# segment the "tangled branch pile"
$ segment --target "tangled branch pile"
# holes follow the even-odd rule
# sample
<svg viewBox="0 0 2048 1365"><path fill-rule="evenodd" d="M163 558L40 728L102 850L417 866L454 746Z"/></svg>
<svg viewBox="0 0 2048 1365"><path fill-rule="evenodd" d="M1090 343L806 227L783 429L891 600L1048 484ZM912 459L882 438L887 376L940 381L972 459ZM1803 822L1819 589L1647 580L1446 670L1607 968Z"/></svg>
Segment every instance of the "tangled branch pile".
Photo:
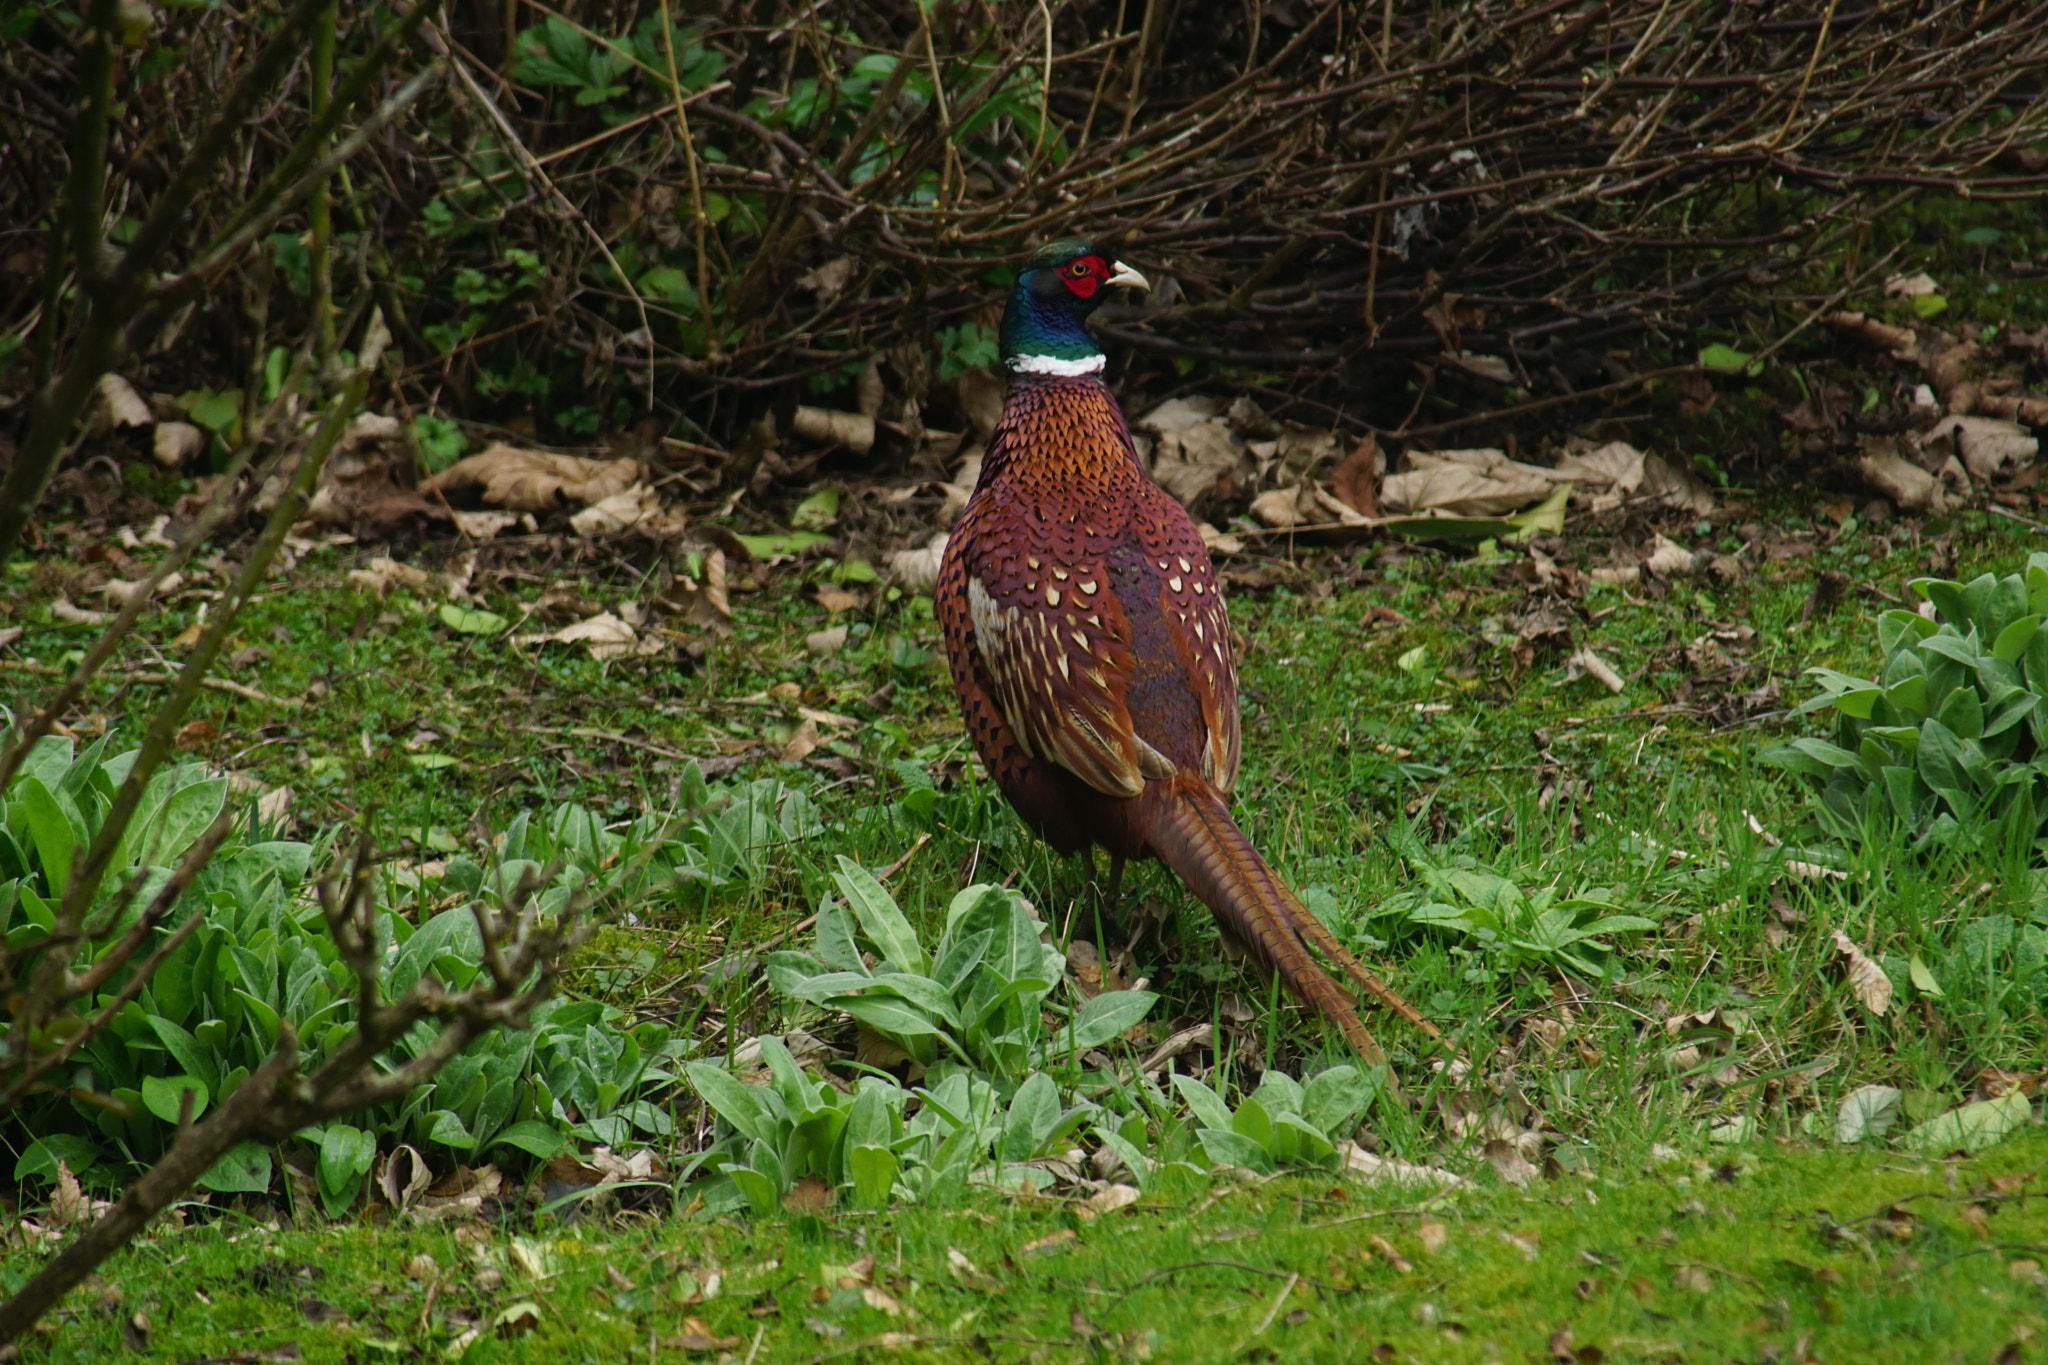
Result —
<svg viewBox="0 0 2048 1365"><path fill-rule="evenodd" d="M672 17L666 0L590 0L561 10L468 5L429 20L384 83L445 57L447 77L358 153L334 187L334 296L375 295L397 330L407 404L568 443L660 413L665 429L726 446L766 409L857 386L877 357L894 373L884 421L912 428L935 383L993 359L991 307L1006 266L1036 241L1075 230L1113 238L1165 288L1103 329L1130 352L1248 370L1316 416L1394 427L1412 416L1411 397L1375 374L1422 359L1486 408L1566 399L1635 378L1606 348L1690 362L1694 342L1766 296L1781 328L1840 296L1880 261L1862 231L1903 198L1928 189L2022 198L2048 189L2047 27L2030 1L1491 0L1423 8L1281 0L1230 8L1171 0L797 5L751 0ZM14 226L0 233L0 346L42 356L0 381L17 395L80 326L66 254L41 245L60 219L83 44L62 3L17 21L0 59ZM168 9L129 29L109 131L109 234L121 242L163 190L194 118L248 61L256 7ZM135 336L157 389L263 384L266 333L314 302L322 269L302 225L287 217L258 252L212 263L214 288ZM210 242L310 118L303 70L284 79L178 230ZM392 26L398 6L341 0L338 72ZM1807 269L1825 251L1839 274Z"/></svg>

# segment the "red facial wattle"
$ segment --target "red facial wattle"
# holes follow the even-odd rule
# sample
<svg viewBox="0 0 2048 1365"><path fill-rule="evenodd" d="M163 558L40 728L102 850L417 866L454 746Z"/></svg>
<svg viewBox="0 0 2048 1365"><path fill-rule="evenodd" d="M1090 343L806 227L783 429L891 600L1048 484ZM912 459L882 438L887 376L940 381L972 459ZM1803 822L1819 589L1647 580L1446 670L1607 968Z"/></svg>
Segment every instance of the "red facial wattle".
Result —
<svg viewBox="0 0 2048 1365"><path fill-rule="evenodd" d="M1110 272L1107 263L1099 256L1090 255L1075 260L1060 270L1060 278L1072 293L1083 300L1092 298Z"/></svg>

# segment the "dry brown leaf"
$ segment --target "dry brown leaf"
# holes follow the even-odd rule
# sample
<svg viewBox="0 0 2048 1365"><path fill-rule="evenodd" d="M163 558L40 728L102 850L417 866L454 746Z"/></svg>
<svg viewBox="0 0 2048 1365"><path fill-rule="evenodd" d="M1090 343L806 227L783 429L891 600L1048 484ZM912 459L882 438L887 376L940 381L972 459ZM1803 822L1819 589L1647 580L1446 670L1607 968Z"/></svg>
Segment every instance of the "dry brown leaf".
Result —
<svg viewBox="0 0 2048 1365"><path fill-rule="evenodd" d="M1382 1236L1375 1234L1368 1237L1369 1245L1376 1252L1398 1273L1410 1273L1414 1268L1413 1263L1408 1260L1389 1242Z"/></svg>
<svg viewBox="0 0 2048 1365"><path fill-rule="evenodd" d="M1644 557L1644 564L1660 578L1667 579L1689 575L1693 568L1693 553L1683 546L1659 533L1654 536L1647 553Z"/></svg>
<svg viewBox="0 0 2048 1365"><path fill-rule="evenodd" d="M721 1337L700 1318L690 1317L685 1320L682 1332L663 1341L663 1345L670 1348L698 1354L729 1350L742 1344L742 1337Z"/></svg>
<svg viewBox="0 0 2048 1365"><path fill-rule="evenodd" d="M794 1213L817 1213L823 1211L832 1202L833 1190L826 1182L816 1175L806 1175L797 1181L783 1198L783 1206L786 1211Z"/></svg>
<svg viewBox="0 0 2048 1365"><path fill-rule="evenodd" d="M1111 1213L1139 1202L1140 1192L1135 1186L1121 1183L1112 1183L1086 1200L1086 1205L1100 1214Z"/></svg>
<svg viewBox="0 0 2048 1365"><path fill-rule="evenodd" d="M500 442L460 461L429 481L430 486L443 492L477 488L484 503L516 511L548 511L575 505L592 505L629 489L641 479L641 463L630 459L602 460L524 449Z"/></svg>
<svg viewBox="0 0 2048 1365"><path fill-rule="evenodd" d="M1448 1240L1448 1228L1441 1222L1432 1220L1421 1223L1417 1228L1417 1234L1425 1253L1433 1257L1441 1253Z"/></svg>
<svg viewBox="0 0 2048 1365"><path fill-rule="evenodd" d="M838 587L822 586L817 590L816 597L818 604L829 612L834 614L860 607L863 599L857 594Z"/></svg>
<svg viewBox="0 0 2048 1365"><path fill-rule="evenodd" d="M821 742L819 727L815 721L806 718L779 752L779 760L784 763L799 763L818 748Z"/></svg>
<svg viewBox="0 0 2048 1365"><path fill-rule="evenodd" d="M664 605L688 623L711 629L720 636L729 634L732 627L732 615L727 587L727 560L723 550L713 549L705 554L703 562L703 580L701 584L686 575L677 575L662 599Z"/></svg>
<svg viewBox="0 0 2048 1365"><path fill-rule="evenodd" d="M173 742L178 749L189 752L203 748L215 740L219 733L217 726L210 720L201 719L189 722L178 731Z"/></svg>
<svg viewBox="0 0 2048 1365"><path fill-rule="evenodd" d="M60 1159L51 1198L50 1215L52 1224L60 1229L87 1221L91 1217L90 1203L77 1180L65 1162Z"/></svg>
<svg viewBox="0 0 2048 1365"><path fill-rule="evenodd" d="M1517 1143L1504 1138L1495 1138L1484 1144L1483 1155L1488 1163L1502 1179L1519 1187L1526 1187L1538 1173L1537 1168L1524 1157Z"/></svg>
<svg viewBox="0 0 2048 1365"><path fill-rule="evenodd" d="M461 534L473 540L488 540L524 519L530 524L532 515L503 511L467 511L453 510L450 515Z"/></svg>
<svg viewBox="0 0 2048 1365"><path fill-rule="evenodd" d="M977 440L985 444L999 419L1006 395L1006 385L1002 379L983 370L974 369L963 372L955 383L960 407L968 419Z"/></svg>
<svg viewBox="0 0 2048 1365"><path fill-rule="evenodd" d="M406 1211L432 1184L432 1175L418 1152L410 1146L400 1144L381 1163L376 1178L378 1187L391 1209ZM421 1274L415 1278L428 1278Z"/></svg>
<svg viewBox="0 0 2048 1365"><path fill-rule="evenodd" d="M652 488L645 484L637 484L594 502L570 518L570 527L579 536L594 538L616 535L631 531L657 539L669 540L681 537L688 528L687 518L678 510L664 503Z"/></svg>
<svg viewBox="0 0 2048 1365"><path fill-rule="evenodd" d="M1205 546L1213 554L1226 555L1235 555L1244 553L1244 543L1239 537L1219 530L1208 522L1199 522L1196 526Z"/></svg>
<svg viewBox="0 0 2048 1365"><path fill-rule="evenodd" d="M1625 681L1604 659L1589 647L1584 647L1571 655L1567 662L1567 678L1572 681L1581 676L1591 676L1613 693L1618 694L1625 689Z"/></svg>
<svg viewBox="0 0 2048 1365"><path fill-rule="evenodd" d="M79 608L73 604L65 597L60 596L51 603L50 609L52 617L75 624L101 626L111 618L111 614Z"/></svg>
<svg viewBox="0 0 2048 1365"><path fill-rule="evenodd" d="M887 564L887 575L890 581L909 595L928 595L935 586L947 539L943 533L921 548L898 551L890 555Z"/></svg>
<svg viewBox="0 0 2048 1365"><path fill-rule="evenodd" d="M790 429L792 436L811 445L842 446L858 454L865 454L873 447L876 431L876 420L872 415L799 405L795 410Z"/></svg>
<svg viewBox="0 0 2048 1365"><path fill-rule="evenodd" d="M1018 1257L1029 1257L1055 1254L1065 1250L1073 1244L1077 1236L1073 1229L1061 1229L1048 1235L1026 1243L1018 1249Z"/></svg>
<svg viewBox="0 0 2048 1365"><path fill-rule="evenodd" d="M1292 487L1273 489L1260 494L1252 500L1250 511L1262 523L1270 528L1283 529L1310 523L1318 519L1312 490L1304 484Z"/></svg>
<svg viewBox="0 0 2048 1365"><path fill-rule="evenodd" d="M1894 988L1880 965L1868 956L1840 929L1834 929L1831 935L1837 954L1837 959L1858 999L1872 1014L1881 1016L1887 1012Z"/></svg>
<svg viewBox="0 0 2048 1365"><path fill-rule="evenodd" d="M841 256L824 263L800 275L794 283L796 288L819 294L822 301L828 301L844 291L852 281L858 265L852 256Z"/></svg>
<svg viewBox="0 0 2048 1365"><path fill-rule="evenodd" d="M850 628L843 624L807 634L805 640L807 650L815 656L828 656L840 652L846 644Z"/></svg>
<svg viewBox="0 0 2048 1365"><path fill-rule="evenodd" d="M1484 449L1407 453L1407 470L1387 476L1380 488L1380 500L1388 512L1416 513L1434 510L1461 516L1493 516L1517 511L1546 498L1558 480L1554 470L1512 461L1502 450Z"/></svg>
<svg viewBox="0 0 2048 1365"><path fill-rule="evenodd" d="M153 434L152 454L158 463L169 468L181 467L200 453L206 446L206 435L197 427L189 423L172 421L158 424Z"/></svg>
<svg viewBox="0 0 2048 1365"><path fill-rule="evenodd" d="M144 427L152 425L155 419L149 404L128 380L116 374L106 373L100 379L97 387L99 397L105 408L109 425L113 427Z"/></svg>
<svg viewBox="0 0 2048 1365"><path fill-rule="evenodd" d="M1335 1146L1343 1164L1341 1168L1346 1174L1368 1183L1386 1183L1400 1185L1427 1185L1442 1188L1464 1188L1469 1182L1451 1172L1438 1168L1418 1165L1381 1157L1346 1139Z"/></svg>
<svg viewBox="0 0 2048 1365"><path fill-rule="evenodd" d="M435 579L424 570L397 562L386 556L379 556L370 560L367 566L349 571L348 580L350 584L381 599L394 586L402 587L416 594L425 595L434 585Z"/></svg>
<svg viewBox="0 0 2048 1365"><path fill-rule="evenodd" d="M1374 436L1368 433L1332 471L1330 478L1331 490L1335 497L1362 516L1375 518L1381 514L1375 487L1386 464Z"/></svg>

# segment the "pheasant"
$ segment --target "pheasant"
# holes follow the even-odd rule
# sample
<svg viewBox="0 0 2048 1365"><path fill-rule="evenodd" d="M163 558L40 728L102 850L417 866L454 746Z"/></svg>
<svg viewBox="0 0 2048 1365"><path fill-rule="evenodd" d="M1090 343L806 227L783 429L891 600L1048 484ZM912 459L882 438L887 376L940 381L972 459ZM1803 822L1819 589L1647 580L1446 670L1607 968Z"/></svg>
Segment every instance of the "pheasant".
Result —
<svg viewBox="0 0 2048 1365"><path fill-rule="evenodd" d="M1230 798L1241 755L1235 656L1219 581L1194 522L1140 465L1123 413L1101 378L1106 360L1083 323L1113 287L1149 288L1142 275L1083 240L1049 244L1033 257L1016 282L1001 324L999 348L1011 382L976 485L946 545L934 599L964 720L981 759L1023 820L1063 855L1104 847L1116 879L1125 860L1156 856L1169 865L1257 962L1338 1027L1367 1062L1385 1061L1350 997L1311 955L1312 945L1379 1001L1434 1038L1438 1030L1356 960L1265 862L1230 815Z"/></svg>

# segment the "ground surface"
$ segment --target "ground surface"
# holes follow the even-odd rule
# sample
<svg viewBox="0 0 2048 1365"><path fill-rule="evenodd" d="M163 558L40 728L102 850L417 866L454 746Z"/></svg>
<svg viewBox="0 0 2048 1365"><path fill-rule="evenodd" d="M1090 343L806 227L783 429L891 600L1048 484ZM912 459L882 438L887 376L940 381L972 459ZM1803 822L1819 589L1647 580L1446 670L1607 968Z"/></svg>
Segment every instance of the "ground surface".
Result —
<svg viewBox="0 0 2048 1365"><path fill-rule="evenodd" d="M1537 544L1452 553L1390 545L1266 548L1227 565L1246 662L1241 819L1265 853L1474 1060L1469 1073L1429 1072L1404 1029L1377 1024L1421 1103L1370 1125L1389 1153L1470 1173L1477 1189L1439 1199L1292 1178L1185 1209L1141 1206L1090 1220L1059 1201L984 1200L965 1212L809 1213L758 1225L603 1220L454 1231L350 1226L298 1232L269 1205L135 1247L42 1338L50 1360L106 1359L124 1339L163 1359L403 1359L479 1331L466 1359L622 1360L699 1351L765 1360L859 1356L891 1340L911 1359L1244 1358L1523 1359L1992 1359L2043 1329L2042 1222L2025 1176L2048 1155L2028 1134L1962 1164L1826 1144L1841 1097L1871 1081L1905 1091L1905 1125L1987 1093L1987 1075L2044 1071L2041 1003L1966 958L1963 928L1986 915L2035 916L2031 879L1994 858L1918 857L1815 841L1804 791L1757 756L1774 738L1818 731L1803 667L1872 668L1875 614L1907 599L1909 578L2014 569L2038 538L2026 525L1972 511L1925 523L1862 524L1851 504L1757 503L1736 489L1707 517L1577 519ZM376 550L308 545L245 620L226 676L252 695L208 694L184 747L269 789L291 785L302 830L367 819L404 862L481 847L519 811L573 798L612 820L670 807L690 757L727 785L767 775L813 792L826 832L742 867L725 887L655 901L593 948L572 986L681 1023L715 1052L790 1020L751 973L705 969L813 912L836 853L896 871L890 890L926 926L965 881L1015 878L1061 935L1124 947L1124 931L1098 926L1088 873L1048 856L978 779L947 693L928 603L867 587L836 614L816 600L830 568L803 561L740 568L730 636L690 633L656 656L595 662L578 650L450 630L438 589L373 595L346 577ZM1123 909L1164 921L1126 964L1165 992L1153 1029L1212 1020L1243 1064L1309 1068L1341 1051L1217 954L1206 914L1154 867L1126 879ZM1387 914L1416 880L1396 848L1607 902L1656 926L1610 936L1616 971L1602 980ZM546 538L492 550L468 580L479 604L517 621L562 587L614 608L648 595L647 564ZM18 640L0 654L0 688L18 698L89 642L91 630L51 614L60 593L82 599L106 561L75 541L8 585ZM1525 1194L1499 1183L1471 1116L1504 1115L1558 1164ZM203 578L155 615L112 672L160 673L205 600ZM1693 552L1696 568L1613 587L1590 574L1654 528ZM1834 968L1837 928L1888 969L1898 999L1873 1015ZM77 731L122 723L155 683L102 685ZM1568 660L1593 649L1624 681L1617 695ZM852 626L843 651L815 654L805 637L835 622ZM1919 957L1943 994L1907 987Z"/></svg>

